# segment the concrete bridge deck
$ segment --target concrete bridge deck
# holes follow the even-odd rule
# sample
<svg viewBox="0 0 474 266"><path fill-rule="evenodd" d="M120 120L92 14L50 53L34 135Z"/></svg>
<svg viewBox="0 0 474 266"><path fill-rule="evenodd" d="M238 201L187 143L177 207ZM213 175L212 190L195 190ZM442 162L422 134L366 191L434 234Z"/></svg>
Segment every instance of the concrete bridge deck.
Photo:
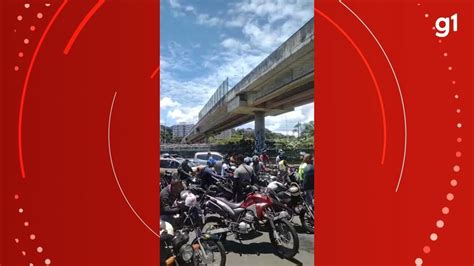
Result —
<svg viewBox="0 0 474 266"><path fill-rule="evenodd" d="M246 123L255 120L255 128L258 147L263 146L264 117L277 115L292 111L296 107L313 101L314 87L314 20L311 19L270 55L230 90L225 87L225 83L218 89L210 101L201 112L199 120L192 130L190 134L182 140L186 143L192 143L200 141L211 135Z"/></svg>

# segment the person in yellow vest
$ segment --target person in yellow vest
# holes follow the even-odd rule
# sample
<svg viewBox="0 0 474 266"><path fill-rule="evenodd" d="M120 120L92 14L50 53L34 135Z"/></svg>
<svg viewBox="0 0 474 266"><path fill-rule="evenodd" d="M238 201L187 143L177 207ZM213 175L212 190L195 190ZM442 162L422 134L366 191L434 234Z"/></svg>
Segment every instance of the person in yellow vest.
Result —
<svg viewBox="0 0 474 266"><path fill-rule="evenodd" d="M286 183L284 182L289 182L289 168L286 160L286 156L283 154L279 156L278 168L278 172L277 177L279 182Z"/></svg>
<svg viewBox="0 0 474 266"><path fill-rule="evenodd" d="M300 152L300 158L302 162L301 163L299 166L298 170L296 174L296 179L298 183L302 184L302 183L304 176L304 170L307 165L307 163L304 159L307 154L304 152Z"/></svg>

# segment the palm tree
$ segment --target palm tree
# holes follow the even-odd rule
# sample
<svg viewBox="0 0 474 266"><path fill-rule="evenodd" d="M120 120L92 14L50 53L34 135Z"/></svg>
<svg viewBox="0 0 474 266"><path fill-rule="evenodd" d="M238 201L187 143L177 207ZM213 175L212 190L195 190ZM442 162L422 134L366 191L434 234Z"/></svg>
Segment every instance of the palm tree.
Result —
<svg viewBox="0 0 474 266"><path fill-rule="evenodd" d="M299 139L301 131L301 126L302 126L301 122L298 122L294 127L293 132L297 132L297 136Z"/></svg>

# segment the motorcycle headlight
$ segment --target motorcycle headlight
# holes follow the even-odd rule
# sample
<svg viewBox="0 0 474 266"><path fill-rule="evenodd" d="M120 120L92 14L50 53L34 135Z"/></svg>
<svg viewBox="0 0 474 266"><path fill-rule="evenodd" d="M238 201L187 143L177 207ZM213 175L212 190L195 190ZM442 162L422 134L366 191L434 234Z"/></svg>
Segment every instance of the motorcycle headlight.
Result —
<svg viewBox="0 0 474 266"><path fill-rule="evenodd" d="M193 254L193 250L191 246L192 245L186 244L181 247L179 252L180 252L181 259L185 262L189 262L192 258Z"/></svg>

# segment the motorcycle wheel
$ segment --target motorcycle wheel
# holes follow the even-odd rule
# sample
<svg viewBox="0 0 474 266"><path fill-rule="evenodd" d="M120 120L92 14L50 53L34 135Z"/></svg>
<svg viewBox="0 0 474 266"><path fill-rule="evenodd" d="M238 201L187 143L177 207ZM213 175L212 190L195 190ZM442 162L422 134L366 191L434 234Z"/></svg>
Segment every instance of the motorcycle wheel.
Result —
<svg viewBox="0 0 474 266"><path fill-rule="evenodd" d="M304 231L310 234L313 234L314 232L314 220L311 216L307 211L305 211L301 213L299 217Z"/></svg>
<svg viewBox="0 0 474 266"><path fill-rule="evenodd" d="M207 256L206 259L200 246L196 251L193 257L193 264L197 266L198 265L215 265L224 266L226 262L226 253L223 244L219 241L201 239L200 241L203 249ZM198 243L197 239L193 241L193 245Z"/></svg>
<svg viewBox="0 0 474 266"><path fill-rule="evenodd" d="M281 240L281 241L286 246L279 245L276 240L271 228L269 234L272 245L276 248L276 253L285 259L289 259L294 257L297 253L299 249L299 239L295 228L291 225L289 221L285 219L274 221L275 229Z"/></svg>
<svg viewBox="0 0 474 266"><path fill-rule="evenodd" d="M215 229L218 228L224 227L226 226L222 224L222 218L220 217L215 216L211 216L206 218L205 223L202 228L202 232L205 233L209 230ZM225 233L219 234L219 240L222 241L226 241L227 233L226 231Z"/></svg>

